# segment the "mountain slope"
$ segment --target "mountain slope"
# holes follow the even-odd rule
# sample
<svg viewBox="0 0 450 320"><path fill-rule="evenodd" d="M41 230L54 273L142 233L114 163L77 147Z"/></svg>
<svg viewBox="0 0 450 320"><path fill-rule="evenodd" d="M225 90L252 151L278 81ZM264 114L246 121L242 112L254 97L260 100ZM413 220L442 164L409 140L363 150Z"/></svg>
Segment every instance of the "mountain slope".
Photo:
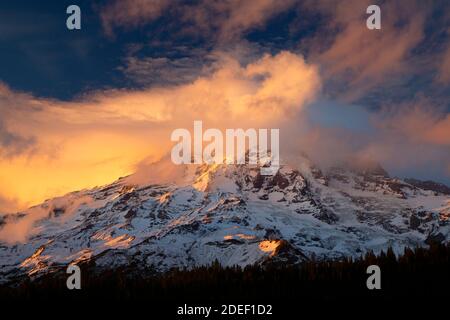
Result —
<svg viewBox="0 0 450 320"><path fill-rule="evenodd" d="M26 243L0 243L0 281L6 281L25 274L36 275L50 271L55 267L92 259L99 268L111 268L122 265L135 265L137 269L151 267L157 271L164 271L174 267L190 267L208 264L216 260L225 265L244 265L256 263L297 263L311 258L326 259L360 255L368 250L379 251L391 246L398 252L406 246L423 246L431 242L449 242L450 195L434 191L425 190L400 180L388 177L384 170L354 170L347 168L333 168L324 174L305 158L299 157L284 164L275 176L260 176L258 166L197 165L175 166L167 158L151 165L144 174L138 174L123 178L110 185L71 193L65 196L49 200L22 213L4 216L0 224L3 232L28 219L32 221L33 229Z"/></svg>

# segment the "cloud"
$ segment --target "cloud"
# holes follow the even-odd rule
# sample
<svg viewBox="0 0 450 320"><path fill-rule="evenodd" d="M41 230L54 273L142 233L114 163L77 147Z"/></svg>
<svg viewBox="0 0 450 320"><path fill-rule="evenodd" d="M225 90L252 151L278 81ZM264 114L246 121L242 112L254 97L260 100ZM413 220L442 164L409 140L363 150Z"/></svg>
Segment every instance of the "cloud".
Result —
<svg viewBox="0 0 450 320"><path fill-rule="evenodd" d="M14 124L8 123L6 121L11 113L14 112L15 107L11 100L13 99L14 95L8 87L0 82L0 105L9 105L12 107L8 110L4 108L0 108L0 157L9 158L24 153L31 152L35 144L35 139L32 135L26 136L12 131L7 127Z"/></svg>
<svg viewBox="0 0 450 320"><path fill-rule="evenodd" d="M411 101L384 107L381 112L373 115L372 124L377 129L376 134L361 152L368 157L374 158L399 172L406 172L410 175L422 176L429 179L434 178L441 181L448 181L450 176L445 168L450 165L450 114L441 108L433 105L428 99L419 97Z"/></svg>
<svg viewBox="0 0 450 320"><path fill-rule="evenodd" d="M26 215L12 215L4 217L5 223L0 229L0 241L12 244L19 242L21 243L26 242L34 227L35 222L39 220L48 216L48 210L40 207L35 207L30 209Z"/></svg>
<svg viewBox="0 0 450 320"><path fill-rule="evenodd" d="M412 1L406 6L400 1L385 2L380 5L382 26L381 30L368 30L365 22L367 18L366 9L372 2L367 0L362 1L352 0L350 1L315 1L307 2L306 6L311 10L319 12L328 19L313 39L309 39L306 44L311 52L312 60L320 64L325 78L329 83L332 94L348 102L352 102L362 97L378 86L388 87L394 79L411 72L414 67L411 65L412 51L424 38L425 21L430 9L424 4L417 1ZM336 36L330 38L322 35L331 33Z"/></svg>
<svg viewBox="0 0 450 320"><path fill-rule="evenodd" d="M299 39L301 52L307 52L308 61L320 65L325 84L325 92L329 97L352 103L378 95L394 96L407 95L411 87L412 80L428 72L435 72L438 67L437 80L442 84L448 82L450 60L448 52L443 54L427 51L428 47L437 45L427 33L427 23L432 17L432 13L445 5L439 2L424 3L418 0L411 1L406 7L402 1L380 2L382 25L382 30L368 30L366 26L366 8L373 3L367 0L332 1L328 0L248 1L237 0L211 1L203 0L196 2L169 0L156 2L148 9L138 10L140 1L136 6L132 0L115 1L102 10L102 18L110 22L104 30L111 33L115 27L133 28L152 23L158 19L165 19L157 34L170 34L169 38L172 45L177 45L177 39L199 38L207 42L201 45L219 48L230 47L242 41L247 33L253 30L266 27L269 21L281 13L290 10L297 10L297 20L303 21L312 16L317 18L308 30L301 30L300 34L307 34ZM154 85L160 79L162 83L184 83L192 80L193 74L209 64L207 54L203 53L199 55L167 57L169 56L128 57L122 70L129 79L140 85ZM289 27L290 33L295 32L296 27L306 26L294 21ZM440 66L436 61L442 60Z"/></svg>
<svg viewBox="0 0 450 320"><path fill-rule="evenodd" d="M6 157L10 157L26 152L30 151L35 143L35 139L32 137L23 137L19 135L9 132L1 119L0 118L0 156Z"/></svg>
<svg viewBox="0 0 450 320"><path fill-rule="evenodd" d="M197 5L188 7L184 9L185 13L182 17L182 19L189 22L195 29L200 31L204 34L215 34L220 42L226 42L240 37L246 32L252 29L261 27L272 17L290 8L295 4L295 0L287 0L283 1L269 0L254 1L236 0L214 1L203 0Z"/></svg>
<svg viewBox="0 0 450 320"><path fill-rule="evenodd" d="M203 0L195 2L171 0L148 1L142 0L137 1L131 0L117 0L101 9L101 17L103 28L106 34L112 36L114 28L120 27L129 29L151 23L165 14L176 18L177 22L182 24L181 30L176 31L180 33L195 35L207 38L213 38L220 42L238 38L244 33L252 29L263 26L266 21L277 14L293 6L296 0L286 0L282 1L270 0L251 1L239 0Z"/></svg>
<svg viewBox="0 0 450 320"><path fill-rule="evenodd" d="M210 74L200 76L189 84L162 86L139 90L113 90L92 92L74 101L68 102L38 98L26 94L3 90L0 94L0 111L11 133L18 136L35 136L34 151L30 154L17 154L11 158L0 157L0 197L17 199L20 209L46 199L71 191L105 184L134 171L136 164L146 158L157 159L170 150L170 133L177 128L191 128L194 120L203 120L205 127L223 128L250 127L272 127L302 111L309 102L313 101L320 89L321 83L317 67L306 63L302 56L285 51L275 55L265 55L244 66L234 56L218 53L217 64Z"/></svg>
<svg viewBox="0 0 450 320"><path fill-rule="evenodd" d="M207 59L202 59L202 57L182 57L178 58L156 57L157 58L149 57L139 58L132 56L130 56L125 59L125 66L119 67L119 70L123 72L127 78L131 80L135 83L142 86L169 85L174 85L192 82L200 76L205 74L206 70L202 66L207 64Z"/></svg>
<svg viewBox="0 0 450 320"><path fill-rule="evenodd" d="M176 85L191 83L198 78L211 74L216 70L220 68L224 57L232 58L244 65L251 63L268 51L257 44L242 40L231 43L226 46L220 46L211 48L205 47L193 47L179 44L175 44L170 41L163 41L155 40L146 45L133 44L129 46L126 57L123 60L123 64L117 68L120 71L133 83L142 87ZM150 48L153 53L149 56L145 55ZM164 52L164 55L158 55L157 52Z"/></svg>
<svg viewBox="0 0 450 320"><path fill-rule="evenodd" d="M450 182L447 167L450 163L449 134L449 112L434 104L446 104L448 94L442 95L442 83L446 82L447 50L443 53L442 48L448 48L447 37L441 36L443 18L430 28L432 13L442 9L439 2L431 2L424 6L423 2L413 1L406 7L399 1L381 2L382 29L378 31L367 30L365 23L365 10L371 1L309 1L301 7L320 14L324 21L300 47L307 53L308 60L320 66L325 96L330 99L358 106L362 110L369 110L367 104L374 108L368 112L370 121L364 122L370 131L352 130L342 126L337 127L307 123L309 130L300 140L304 147L318 163L329 165L342 160L350 155L377 161L396 174L429 178ZM437 69L440 83L436 84L432 78ZM336 109L343 111L343 106L335 103ZM334 119L342 119L337 110ZM326 114L320 114L323 119L331 118ZM434 97L426 100L420 96Z"/></svg>
<svg viewBox="0 0 450 320"><path fill-rule="evenodd" d="M17 209L18 205L17 201L16 201L12 199L5 198L0 196L0 217L1 217L3 212L11 212Z"/></svg>
<svg viewBox="0 0 450 320"><path fill-rule="evenodd" d="M115 27L135 28L143 25L159 17L166 8L173 2L169 0L154 0L150 1L146 0L117 0L102 8L100 16L103 28L105 32L108 36L113 36L113 31Z"/></svg>
<svg viewBox="0 0 450 320"><path fill-rule="evenodd" d="M39 98L0 86L0 211L6 212L24 208L71 191L105 184L136 171L145 169L145 163L155 161L170 150L170 133L177 128L192 128L193 120L203 120L204 127L224 128L281 128L282 150L306 151L314 162L327 167L350 157L374 160L397 172L420 174L450 175L449 127L450 117L447 111L435 107L429 100L414 97L409 101L370 111L356 105L364 114L356 119L354 110L344 113L344 104L331 103L335 110L319 110L317 103L312 105L322 122L316 123L307 117L306 107L323 95L320 88L325 88L326 97L350 103L378 94L399 94L391 85L395 84L403 90L405 81L431 66L439 84L448 84L449 51L445 45L429 55L418 57L417 50L426 40L426 23L430 9L419 1L413 1L406 7L399 1L382 2L382 31L369 31L365 25L365 11L371 1L241 1L237 0L188 2L172 0L147 1L116 0L101 8L100 15L104 32L112 38L118 29L126 31L163 20L147 44L132 46L120 69L129 80L143 88L131 90L119 89L90 92L70 102ZM317 13L308 17L320 17L318 24L306 32L308 39L299 47L308 53L306 62L302 55L287 51L263 55L269 48L242 39L251 31L263 27L281 12L298 7L300 20L305 9ZM5 237L23 241L32 230L33 223L45 213L38 212L13 227ZM191 38L205 40L185 47L179 38ZM168 179L177 174L163 166L158 169ZM383 104L383 97L375 96L378 105Z"/></svg>
<svg viewBox="0 0 450 320"><path fill-rule="evenodd" d="M441 57L441 59L439 59L441 62L438 69L437 79L439 83L444 84L450 84L450 45L449 45Z"/></svg>
<svg viewBox="0 0 450 320"><path fill-rule="evenodd" d="M0 241L11 244L27 242L28 237L40 231L39 228L35 226L37 221L48 218L53 218L52 222L61 224L69 220L81 205L86 204L92 204L94 201L92 197L88 196L80 196L75 193L60 198L56 198L45 202L42 206L35 206L29 209L24 213L4 215L2 218L4 223L0 228ZM54 211L56 210L61 211L61 210L65 213L60 216L55 216Z"/></svg>
<svg viewBox="0 0 450 320"><path fill-rule="evenodd" d="M379 163L393 175L437 180L448 183L450 179L448 168L450 164L450 143L449 136L450 130L449 113L441 107L434 105L430 99L422 97L417 97L399 104L392 104L384 106L381 110L367 110L362 113L364 109L357 106L338 104L329 102L324 109L322 101L318 101L312 104L302 119L296 120L295 124L301 129L285 128L284 132L289 136L296 135L295 144L288 147L306 152L313 162L324 168L355 159L362 159L370 162L374 161ZM284 148L289 141L289 137L285 137ZM355 114L354 110L359 108L360 114Z"/></svg>
<svg viewBox="0 0 450 320"><path fill-rule="evenodd" d="M380 114L373 118L377 127L393 136L402 136L414 143L424 143L445 146L450 146L450 114L435 107L424 97L412 102L405 102L399 105L385 107Z"/></svg>

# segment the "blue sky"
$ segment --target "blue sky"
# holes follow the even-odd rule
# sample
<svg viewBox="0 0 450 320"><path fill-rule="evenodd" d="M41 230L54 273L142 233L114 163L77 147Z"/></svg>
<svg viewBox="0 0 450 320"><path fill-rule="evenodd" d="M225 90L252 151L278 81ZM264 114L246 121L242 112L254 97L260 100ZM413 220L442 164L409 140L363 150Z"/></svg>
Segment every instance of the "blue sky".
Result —
<svg viewBox="0 0 450 320"><path fill-rule="evenodd" d="M1 80L13 89L30 92L35 95L63 99L70 99L87 91L108 88L121 88L138 87L140 83L129 78L123 72L127 59L131 56L138 58L162 58L177 59L189 57L199 64L207 64L207 55L217 47L233 49L236 44L244 41L254 50L254 54L264 52L276 53L282 50L295 50L313 61L315 57L307 43L313 38L324 41L340 31L329 27L329 12L314 10L314 6L304 7L301 1L265 19L263 23L242 32L238 37L225 42L217 43L215 34L197 32L185 33L179 32L190 24L177 19L177 11L168 11L156 18L135 28L119 25L112 36L106 35L102 25L101 14L113 1L31 1L21 0L0 3L0 58ZM401 101L415 96L418 91L426 91L443 100L448 98L448 88L441 86L430 86L430 80L436 71L425 68L415 71L412 67L410 72L390 80L395 90L375 89L362 98L366 105L378 107L381 100L377 90L382 90L381 95L383 100ZM410 52L411 63L426 63L426 57L444 49L448 40L448 14L449 6L446 1L434 1L429 11L423 30L425 36ZM65 28L66 9L69 4L78 4L82 11L82 30L70 31ZM328 84L332 93L335 88L332 84ZM181 3L195 3L195 1L185 1ZM406 0L397 2L406 5Z"/></svg>
<svg viewBox="0 0 450 320"><path fill-rule="evenodd" d="M87 90L93 90L104 87L117 86L123 84L123 77L117 69L126 50L126 42L108 41L102 33L100 22L91 1L77 1L82 10L82 29L78 31L70 31L65 27L66 17L66 8L74 1L15 1L13 2L1 2L0 7L0 57L1 80L9 85L13 89L30 92L38 96L68 99Z"/></svg>

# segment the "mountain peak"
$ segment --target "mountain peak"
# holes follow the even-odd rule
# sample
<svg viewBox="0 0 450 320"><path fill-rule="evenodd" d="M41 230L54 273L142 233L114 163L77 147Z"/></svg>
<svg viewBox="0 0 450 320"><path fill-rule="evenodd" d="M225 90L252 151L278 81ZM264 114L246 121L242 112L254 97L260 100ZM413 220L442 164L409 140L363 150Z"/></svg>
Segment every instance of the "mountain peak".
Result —
<svg viewBox="0 0 450 320"><path fill-rule="evenodd" d="M388 178L389 176L388 172L381 166L381 164L374 160L362 157L353 157L348 159L344 162L343 167L348 169L356 173L363 175L369 175L382 176Z"/></svg>
<svg viewBox="0 0 450 320"><path fill-rule="evenodd" d="M152 266L159 272L175 267L206 265L217 260L224 266L275 263L299 263L313 256L319 259L333 259L348 256L358 256L369 250L378 251L391 246L398 252L406 246L426 245L429 239L449 242L450 197L446 194L431 192L385 175L377 167L373 175L358 173L354 170L342 169L323 173L304 157L289 157L274 176L263 176L256 165L174 165L167 156L156 163L140 166L136 173L106 186L72 193L65 196L49 200L20 214L3 217L0 228L0 256L4 271L0 278L0 282L25 273L32 275L48 272L55 266L61 266L86 260L94 260L101 269L133 263L138 266ZM12 239L16 231L27 229L26 242L21 238Z"/></svg>

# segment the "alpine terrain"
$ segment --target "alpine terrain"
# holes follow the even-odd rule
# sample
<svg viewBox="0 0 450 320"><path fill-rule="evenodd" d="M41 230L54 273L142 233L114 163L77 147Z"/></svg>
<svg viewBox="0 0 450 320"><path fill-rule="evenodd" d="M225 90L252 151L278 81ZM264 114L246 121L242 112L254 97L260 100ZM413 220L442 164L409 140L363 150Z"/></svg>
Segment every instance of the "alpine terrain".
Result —
<svg viewBox="0 0 450 320"><path fill-rule="evenodd" d="M32 230L25 242L0 241L0 284L29 276L36 277L61 267L90 260L100 269L134 265L137 270L150 268L156 272L162 272L175 267L188 268L210 264L216 260L225 266L274 263L293 264L312 259L336 259L347 256L359 256L370 250L377 252L392 247L398 254L406 247L426 246L434 242L449 243L450 190L442 184L392 178L378 165L360 167L345 165L322 172L304 156L284 161L277 174L273 176L261 176L259 167L248 165L173 165L168 157L149 166L145 172L124 177L109 185L75 192L45 202L22 212L4 215L0 219L0 229L8 228L28 219L32 222Z"/></svg>

